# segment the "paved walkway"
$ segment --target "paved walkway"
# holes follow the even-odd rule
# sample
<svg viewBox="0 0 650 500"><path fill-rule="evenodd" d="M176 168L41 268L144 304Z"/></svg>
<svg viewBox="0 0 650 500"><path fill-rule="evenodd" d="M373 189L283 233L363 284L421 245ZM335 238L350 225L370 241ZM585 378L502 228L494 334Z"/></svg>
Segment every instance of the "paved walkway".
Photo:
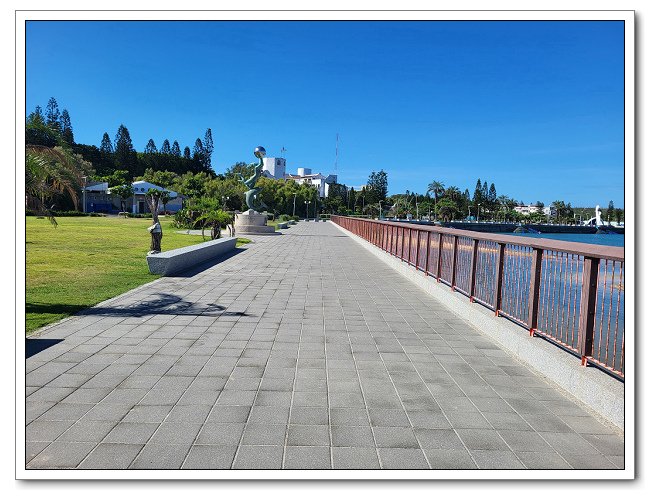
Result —
<svg viewBox="0 0 650 500"><path fill-rule="evenodd" d="M278 468L491 469L618 468L623 466L623 439L514 360L476 330L371 255L330 223L301 222L280 236L258 237L232 258L188 277L162 278L49 329L37 340L28 341L30 350L45 349L27 358L27 468L184 468Z"/></svg>

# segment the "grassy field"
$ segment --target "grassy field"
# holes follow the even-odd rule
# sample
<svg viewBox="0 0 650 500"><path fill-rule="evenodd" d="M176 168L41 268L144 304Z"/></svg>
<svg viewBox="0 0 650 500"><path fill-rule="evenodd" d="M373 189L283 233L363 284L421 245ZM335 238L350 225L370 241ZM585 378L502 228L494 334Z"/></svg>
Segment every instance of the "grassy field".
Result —
<svg viewBox="0 0 650 500"><path fill-rule="evenodd" d="M150 274L145 258L150 246L150 236L146 228L151 225L151 219L138 219L110 217L57 217L58 227L54 228L47 220L34 217L26 217L26 329L27 333L148 282L155 280L158 276ZM203 237L198 235L177 234L169 225L169 221L160 220L163 228L162 251L168 250L203 242ZM237 246L251 241L239 237Z"/></svg>

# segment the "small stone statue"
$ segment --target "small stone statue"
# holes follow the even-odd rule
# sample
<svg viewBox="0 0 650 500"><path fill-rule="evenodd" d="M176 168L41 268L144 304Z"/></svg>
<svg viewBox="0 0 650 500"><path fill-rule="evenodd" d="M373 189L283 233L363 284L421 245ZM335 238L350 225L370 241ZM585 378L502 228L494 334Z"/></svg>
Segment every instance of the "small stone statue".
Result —
<svg viewBox="0 0 650 500"><path fill-rule="evenodd" d="M257 181L262 174L263 168L263 159L266 154L265 148L259 146L254 149L254 154L259 160L259 164L249 164L249 166L254 167L254 173L250 178L245 180L243 176L239 174L240 179L249 189L245 194L245 200L248 208L260 212L267 207L261 200L257 199L257 195L261 192L261 188L254 188Z"/></svg>
<svg viewBox="0 0 650 500"><path fill-rule="evenodd" d="M150 232L152 237L151 242L151 248L149 254L156 254L161 252L162 229L159 222L155 222L152 226L148 227L148 231Z"/></svg>

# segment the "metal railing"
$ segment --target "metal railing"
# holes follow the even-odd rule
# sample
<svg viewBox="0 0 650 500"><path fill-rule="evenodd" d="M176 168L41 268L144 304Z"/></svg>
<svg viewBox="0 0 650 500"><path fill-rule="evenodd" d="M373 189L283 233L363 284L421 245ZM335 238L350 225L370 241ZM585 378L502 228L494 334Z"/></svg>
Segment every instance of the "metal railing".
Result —
<svg viewBox="0 0 650 500"><path fill-rule="evenodd" d="M624 248L501 235L439 227L332 215L330 220L446 285L494 311L497 316L503 316L528 329L530 334L541 336L579 357L583 365L590 364L596 365L620 379L624 379Z"/></svg>

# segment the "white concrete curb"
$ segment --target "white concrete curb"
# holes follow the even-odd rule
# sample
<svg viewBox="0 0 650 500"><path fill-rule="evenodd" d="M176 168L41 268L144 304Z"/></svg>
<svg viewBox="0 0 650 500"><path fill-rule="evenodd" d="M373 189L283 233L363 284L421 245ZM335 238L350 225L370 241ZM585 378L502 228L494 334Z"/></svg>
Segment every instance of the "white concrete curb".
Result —
<svg viewBox="0 0 650 500"><path fill-rule="evenodd" d="M452 291L450 287L439 283L411 266L336 224L332 224L392 268L421 288L475 328L499 344L502 348L555 385L563 392L604 421L615 427L621 433L624 429L624 384L594 367L582 367L579 359L539 337L531 337L525 329L504 318L495 316L494 312L477 303L471 303L466 296Z"/></svg>

